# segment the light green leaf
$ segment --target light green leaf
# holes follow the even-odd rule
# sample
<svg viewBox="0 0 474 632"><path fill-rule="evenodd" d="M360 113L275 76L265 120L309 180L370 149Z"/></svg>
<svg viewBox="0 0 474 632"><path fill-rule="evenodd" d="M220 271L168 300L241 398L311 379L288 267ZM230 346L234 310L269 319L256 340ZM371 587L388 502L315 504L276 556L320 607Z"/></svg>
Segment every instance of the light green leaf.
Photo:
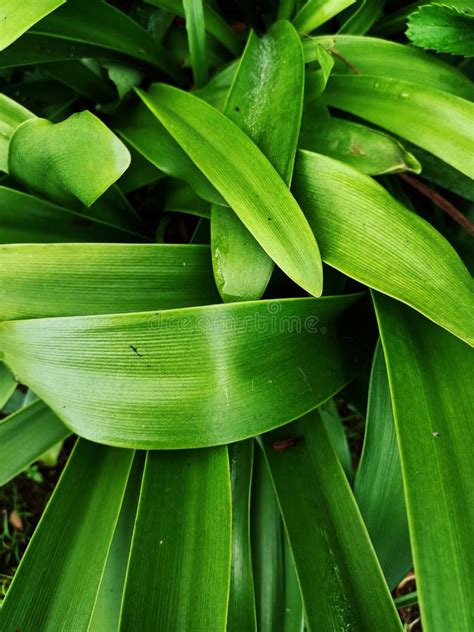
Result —
<svg viewBox="0 0 474 632"><path fill-rule="evenodd" d="M71 211L31 195L6 187L0 186L0 244L16 243L93 242L118 242L145 241L142 235L110 225L88 215Z"/></svg>
<svg viewBox="0 0 474 632"><path fill-rule="evenodd" d="M203 2L203 10L205 26L209 33L235 56L239 55L240 47L239 39L222 17L209 5ZM182 0L144 0L151 4L155 5L183 18L185 18L185 13Z"/></svg>
<svg viewBox="0 0 474 632"><path fill-rule="evenodd" d="M72 114L66 121L54 124L46 120L37 118L24 122L14 132L9 144L9 173L23 183L62 204L71 203L71 198L80 200L84 205L89 206L94 202L124 173L130 163L130 154L121 141L94 115L87 111Z"/></svg>
<svg viewBox="0 0 474 632"><path fill-rule="evenodd" d="M139 25L127 15L109 4L100 0L69 0L61 8L48 16L35 25L31 32L37 34L64 39L79 43L97 46L124 54L139 60L147 62L156 66L171 76L175 75L175 69L165 50L156 44L149 34Z"/></svg>
<svg viewBox="0 0 474 632"><path fill-rule="evenodd" d="M474 105L468 101L444 92L413 83L389 79L357 76L333 76L328 84L323 96L324 101L328 104L361 117L407 139L437 156L469 177L474 177L474 162L472 158L472 148L474 141L474 131L472 123L474 115ZM436 128L436 134L431 133Z"/></svg>
<svg viewBox="0 0 474 632"><path fill-rule="evenodd" d="M14 132L20 124L30 119L35 118L34 114L18 103L4 94L0 94L0 171L8 173L8 150L10 139Z"/></svg>
<svg viewBox="0 0 474 632"><path fill-rule="evenodd" d="M23 0L20 7L17 0L2 0L0 11L0 19L2 26L0 34L0 51L6 48L37 22L63 4L67 0Z"/></svg>
<svg viewBox="0 0 474 632"><path fill-rule="evenodd" d="M395 139L379 131L351 121L330 116L325 108L318 103L311 102L305 108L299 141L300 148L326 155L346 163L369 175L378 175L396 173L405 171L420 173L421 165L412 153L406 150L402 144Z"/></svg>
<svg viewBox="0 0 474 632"><path fill-rule="evenodd" d="M0 611L0 629L4 632L12 632L16 630L54 632L61 630L87 631L110 545L118 518L134 452L116 449L80 440L73 452L16 573Z"/></svg>
<svg viewBox="0 0 474 632"><path fill-rule="evenodd" d="M338 32L356 35L364 35L378 19L382 15L384 6L385 0L358 0L357 5L351 11L349 16L344 22Z"/></svg>
<svg viewBox="0 0 474 632"><path fill-rule="evenodd" d="M92 617L86 632L117 632L119 625L119 619L134 526L136 518L137 507L142 480L145 454L139 451L134 459L119 517L108 554L107 560L101 582Z"/></svg>
<svg viewBox="0 0 474 632"><path fill-rule="evenodd" d="M373 360L363 449L360 463L356 473L354 485L354 494L366 525L389 587L393 589L412 567L412 562L401 470L388 381L382 347L378 343Z"/></svg>
<svg viewBox="0 0 474 632"><path fill-rule="evenodd" d="M472 608L474 553L472 538L474 523L474 490L472 484L472 448L473 352L468 346L406 307L376 293L374 299L386 361L400 455L420 607L424 630L431 632L442 630L471 630L474 625L474 612Z"/></svg>
<svg viewBox="0 0 474 632"><path fill-rule="evenodd" d="M254 441L251 439L246 441L236 443L229 446L230 473L232 492L232 557L230 591L227 624L227 632L256 631L256 614L250 538L250 507L252 476L254 452Z"/></svg>
<svg viewBox="0 0 474 632"><path fill-rule="evenodd" d="M311 32L323 24L354 3L356 0L308 0L301 8L293 20L293 24L295 28L300 33L306 34Z"/></svg>
<svg viewBox="0 0 474 632"><path fill-rule="evenodd" d="M416 83L432 89L441 90L469 100L474 99L474 87L471 81L459 70L435 57L413 47L381 39L363 36L345 35L319 36L304 40L303 45L307 64L317 58L317 46L321 45L330 50L337 52L335 63L335 72L351 75L358 73L365 77L379 77L383 79L391 79Z"/></svg>
<svg viewBox="0 0 474 632"><path fill-rule="evenodd" d="M0 247L0 320L12 320L53 316L77 316L82 315L132 312L193 306L220 302L213 280L209 248L205 246L160 244L147 245L93 244L21 244Z"/></svg>
<svg viewBox="0 0 474 632"><path fill-rule="evenodd" d="M283 181L270 163L245 133L227 118L211 106L190 94L163 84L156 84L146 93L140 92L142 99L221 194L267 253L288 276L311 294L318 296L322 290L322 268L317 243L300 209ZM232 147L232 152L225 151L225 147Z"/></svg>
<svg viewBox="0 0 474 632"><path fill-rule="evenodd" d="M473 327L473 284L471 276L454 249L430 224L398 203L381 185L350 167L331 158L300 150L297 161L294 182L295 194L306 214L309 222L318 236L323 260L340 271L411 306L470 344L474 344Z"/></svg>
<svg viewBox="0 0 474 632"><path fill-rule="evenodd" d="M418 8L418 10L410 14L408 21L407 37L416 45L426 49L431 49L441 53L450 53L455 55L474 56L474 40L473 36L474 24L474 6L466 0L464 10L460 8L447 6L443 2L430 4Z"/></svg>
<svg viewBox="0 0 474 632"><path fill-rule="evenodd" d="M212 630L224 632L227 614L231 563L231 497L228 455L225 447L203 450L168 452L148 451L143 478L120 621L120 630L127 632L131 630Z"/></svg>
<svg viewBox="0 0 474 632"><path fill-rule="evenodd" d="M166 129L144 104L140 103L132 108L128 107L124 115L117 119L115 125L121 137L158 169L170 176L181 179L190 185L201 198L219 204L226 204L221 196Z"/></svg>
<svg viewBox="0 0 474 632"><path fill-rule="evenodd" d="M0 422L0 486L6 483L27 468L30 464L39 459L44 452L69 436L71 432L42 401L34 401L33 403L21 409Z"/></svg>
<svg viewBox="0 0 474 632"><path fill-rule="evenodd" d="M401 630L401 624L356 503L341 465L327 435L324 425L317 413L312 413L288 427L263 436L264 449L294 558L304 603L306 624L309 630ZM289 441L287 449L277 449L275 443Z"/></svg>
<svg viewBox="0 0 474 632"><path fill-rule="evenodd" d="M11 373L4 364L0 362L0 411L14 392L16 388L17 384L16 380Z"/></svg>
<svg viewBox="0 0 474 632"><path fill-rule="evenodd" d="M301 44L295 29L287 22L277 22L262 39L251 33L228 97L224 113L256 144L288 186L291 180L302 112L304 85L304 62ZM235 213L221 207L213 207L211 214L211 242L214 272L218 289L224 301L251 300L260 298L265 290L273 269L273 262ZM274 120L285 120L285 125L275 125Z"/></svg>
<svg viewBox="0 0 474 632"><path fill-rule="evenodd" d="M81 436L118 446L160 449L212 446L240 440L288 422L325 401L348 382L361 355L351 344L351 333L344 328L346 338L342 345L337 318L361 296L353 296L262 301L143 313L9 321L0 324L0 348L7 366L57 413L64 422Z"/></svg>
<svg viewBox="0 0 474 632"><path fill-rule="evenodd" d="M183 8L185 16L187 35L194 81L196 87L200 87L205 83L208 73L208 65L206 45L206 31L202 0L183 0Z"/></svg>

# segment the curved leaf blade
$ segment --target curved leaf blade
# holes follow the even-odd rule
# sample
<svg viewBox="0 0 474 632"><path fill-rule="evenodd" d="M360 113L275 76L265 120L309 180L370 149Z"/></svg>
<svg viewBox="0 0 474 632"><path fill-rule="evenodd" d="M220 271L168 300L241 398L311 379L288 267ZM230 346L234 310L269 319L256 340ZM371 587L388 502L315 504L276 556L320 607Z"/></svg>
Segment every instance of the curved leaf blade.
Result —
<svg viewBox="0 0 474 632"><path fill-rule="evenodd" d="M311 294L319 296L322 290L322 268L317 243L299 207L282 180L270 163L250 139L233 123L213 107L186 92L161 84L153 85L148 94L139 91L141 98L221 194L263 248L288 276ZM233 148L232 154L223 152L226 146Z"/></svg>
<svg viewBox="0 0 474 632"><path fill-rule="evenodd" d="M21 409L0 422L0 486L5 484L24 470L50 448L68 437L72 433L42 401L34 401L33 403Z"/></svg>
<svg viewBox="0 0 474 632"><path fill-rule="evenodd" d="M401 624L361 516L341 465L326 433L325 427L317 413L311 413L286 428L264 435L263 446L292 550L305 607L306 621L309 630L353 629L358 630L401 630ZM294 443L283 451L274 449L275 442L284 441L291 437ZM302 480L311 483L302 487Z"/></svg>
<svg viewBox="0 0 474 632"><path fill-rule="evenodd" d="M472 122L474 115L474 104L464 99L414 83L372 77L340 76L332 75L322 99L328 104L366 119L416 144L437 156L469 177L474 178L474 165L472 159L472 149L474 138ZM436 128L436 134L431 133Z"/></svg>
<svg viewBox="0 0 474 632"><path fill-rule="evenodd" d="M18 629L51 632L61 629L73 629L79 632L86 632L93 609L102 574L120 510L133 457L134 451L116 449L80 440L74 450L22 560L0 610L0 628L6 632L13 632Z"/></svg>
<svg viewBox="0 0 474 632"><path fill-rule="evenodd" d="M0 10L0 18L2 25L2 29L0 33L0 51L5 49L37 22L63 4L67 0L24 0L19 8L17 0L3 0Z"/></svg>
<svg viewBox="0 0 474 632"><path fill-rule="evenodd" d="M361 459L354 482L354 494L388 584L392 590L412 567L412 560L401 470L393 416L391 399L382 346L378 343L372 366L364 443Z"/></svg>
<svg viewBox="0 0 474 632"><path fill-rule="evenodd" d="M58 316L73 316L146 311L156 309L168 309L216 303L219 298L213 280L209 247L197 245L152 244L148 245L134 244L125 245L115 244L22 244L0 247L0 320L12 320Z"/></svg>
<svg viewBox="0 0 474 632"><path fill-rule="evenodd" d="M445 6L441 3L433 3L419 7L417 11L410 14L406 34L409 39L416 45L426 49L432 49L438 52L450 53L455 55L474 56L474 42L472 36L474 25L474 10L466 1L464 11L461 4L459 8L455 6Z"/></svg>
<svg viewBox="0 0 474 632"><path fill-rule="evenodd" d="M304 86L304 62L301 44L295 29L287 22L277 22L262 39L251 33L228 96L224 112L227 117L239 126L264 154L288 186L291 179L301 120ZM260 298L264 292L273 270L273 262L235 213L231 212L226 208L213 207L211 215L211 244L216 283L224 301L251 300ZM274 124L275 120L285 121L284 125Z"/></svg>
<svg viewBox="0 0 474 632"><path fill-rule="evenodd" d="M356 0L308 0L301 8L293 20L293 24L299 33L307 34L314 30L354 3Z"/></svg>
<svg viewBox="0 0 474 632"><path fill-rule="evenodd" d="M344 273L411 306L470 344L474 343L473 312L472 308L474 292L472 278L454 249L434 228L419 216L403 207L376 182L347 165L324 156L300 150L295 171L295 194L319 239L323 260Z"/></svg>
<svg viewBox="0 0 474 632"><path fill-rule="evenodd" d="M162 449L212 446L240 440L285 423L325 401L347 383L363 350L354 350L349 330L343 344L338 336L338 319L361 295L352 296L264 301L142 313L12 321L0 323L0 346L6 364L52 408L69 427L82 436L117 446Z"/></svg>
<svg viewBox="0 0 474 632"><path fill-rule="evenodd" d="M120 631L157 629L162 630L213 630L224 632L227 614L231 559L231 500L228 455L225 447L203 450L168 452L149 451L147 455L128 569L120 622Z"/></svg>
<svg viewBox="0 0 474 632"><path fill-rule="evenodd" d="M202 0L183 0L183 6L188 37L188 41L195 86L200 88L205 82L208 75L208 67L205 23Z"/></svg>
<svg viewBox="0 0 474 632"><path fill-rule="evenodd" d="M424 629L433 632L441 629L470 630L474 624L474 613L472 608L474 553L472 538L474 523L474 496L472 484L472 443L473 355L468 346L411 310L379 294L373 295L387 367L399 448L418 593Z"/></svg>

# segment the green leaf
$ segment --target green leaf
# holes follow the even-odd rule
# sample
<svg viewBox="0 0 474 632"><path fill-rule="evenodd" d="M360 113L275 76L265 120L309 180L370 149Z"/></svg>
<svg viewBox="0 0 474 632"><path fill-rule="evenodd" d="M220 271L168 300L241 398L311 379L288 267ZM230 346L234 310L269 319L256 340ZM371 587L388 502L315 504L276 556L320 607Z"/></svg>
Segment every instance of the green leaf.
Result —
<svg viewBox="0 0 474 632"><path fill-rule="evenodd" d="M0 487L20 473L40 457L47 450L70 435L70 431L42 401L34 401L33 403L21 409L0 422Z"/></svg>
<svg viewBox="0 0 474 632"><path fill-rule="evenodd" d="M17 0L3 0L0 10L0 17L2 28L0 35L0 51L6 48L37 22L63 4L67 0L24 0L19 7Z"/></svg>
<svg viewBox="0 0 474 632"><path fill-rule="evenodd" d="M198 96L220 111L223 111L228 95L228 93L241 60L236 60L214 74L209 81L204 87L194 91L195 96Z"/></svg>
<svg viewBox="0 0 474 632"><path fill-rule="evenodd" d="M376 293L374 299L386 361L401 461L418 594L424 629L428 632L443 630L471 630L474 625L474 612L472 608L474 553L472 545L474 496L472 482L472 445L473 355L468 346L406 307Z"/></svg>
<svg viewBox="0 0 474 632"><path fill-rule="evenodd" d="M435 322L469 343L473 345L473 285L471 276L454 249L430 224L398 203L376 182L352 168L331 158L300 150L295 171L295 194L306 214L309 222L318 236L323 260L337 269L363 283L389 295L413 307Z"/></svg>
<svg viewBox="0 0 474 632"><path fill-rule="evenodd" d="M231 563L231 499L228 455L225 447L203 450L168 452L148 452L143 479L132 545L120 622L120 630L212 630L224 632L227 614Z"/></svg>
<svg viewBox="0 0 474 632"><path fill-rule="evenodd" d="M472 159L472 148L474 137L472 122L474 115L474 105L468 101L444 92L413 83L389 79L358 76L337 76L333 75L322 97L327 104L361 117L407 139L437 156L469 177L474 177L474 165ZM431 133L436 128L436 134Z"/></svg>
<svg viewBox="0 0 474 632"><path fill-rule="evenodd" d="M78 632L87 631L111 541L119 514L133 457L133 451L116 449L80 440L73 452L16 573L0 611L0 628L6 632L37 630L55 632L61 628Z"/></svg>
<svg viewBox="0 0 474 632"><path fill-rule="evenodd" d="M308 630L401 630L401 624L363 522L342 467L330 442L323 423L317 413L311 413L290 426L263 436L265 453L290 543L302 592ZM290 441L287 449L276 449L276 443Z"/></svg>
<svg viewBox="0 0 474 632"><path fill-rule="evenodd" d="M344 22L339 30L339 33L345 33L355 35L364 35L378 19L382 15L384 6L385 0L359 0L356 7L351 10L349 16Z"/></svg>
<svg viewBox="0 0 474 632"><path fill-rule="evenodd" d="M171 76L175 75L175 69L165 50L156 44L148 33L126 14L101 0L69 0L61 8L37 23L31 32L35 34L39 34L68 40L82 44L97 46L124 54L134 58L154 65Z"/></svg>
<svg viewBox="0 0 474 632"><path fill-rule="evenodd" d="M16 389L17 383L15 379L11 373L4 364L0 362L0 411Z"/></svg>
<svg viewBox="0 0 474 632"><path fill-rule="evenodd" d="M299 142L300 148L323 154L344 162L369 175L378 175L396 173L405 171L420 173L421 165L412 153L408 152L403 145L393 138L379 131L351 121L330 116L325 108L316 103L312 102L305 107Z"/></svg>
<svg viewBox="0 0 474 632"><path fill-rule="evenodd" d="M441 90L469 100L474 99L474 88L472 82L458 69L422 51L409 46L381 39L363 36L345 35L321 36L305 39L303 45L307 64L317 59L317 48L319 44L331 51L336 51L335 70L337 74L345 73L351 76L357 72L365 78L372 77L412 82L432 89Z"/></svg>
<svg viewBox="0 0 474 632"><path fill-rule="evenodd" d="M372 366L367 415L363 449L360 463L356 473L354 485L354 494L366 525L389 587L393 589L412 567L412 561L401 470L393 416L391 398L382 347L378 343Z"/></svg>
<svg viewBox="0 0 474 632"><path fill-rule="evenodd" d="M130 231L106 223L84 214L71 211L31 195L12 189L0 185L0 244L16 243L92 242L119 242L144 241L143 236Z"/></svg>
<svg viewBox="0 0 474 632"><path fill-rule="evenodd" d="M8 172L8 151L10 139L14 132L20 124L30 119L35 118L34 114L18 103L4 94L0 94L0 171Z"/></svg>
<svg viewBox="0 0 474 632"><path fill-rule="evenodd" d="M186 213L204 218L210 219L211 212L211 208L210 204L196 195L190 186L183 182L175 180L171 180L166 183L166 191L163 203L163 211Z"/></svg>
<svg viewBox="0 0 474 632"><path fill-rule="evenodd" d="M239 55L240 47L239 39L222 17L209 5L203 2L203 10L205 26L209 33L235 56ZM144 0L149 3L167 10L176 15L185 18L185 13L182 0Z"/></svg>
<svg viewBox="0 0 474 632"><path fill-rule="evenodd" d="M319 408L319 413L330 441L340 461L344 471L349 481L352 482L354 475L352 465L352 459L348 441L344 425L340 417L333 398Z"/></svg>
<svg viewBox="0 0 474 632"><path fill-rule="evenodd" d="M142 313L9 321L0 324L0 350L4 352L4 360L14 373L53 409L67 425L81 436L116 446L161 449L211 446L237 441L286 423L325 401L348 382L362 353L355 348L348 329L336 321L361 295L343 297L309 298L254 302ZM341 345L339 327L343 327L345 339Z"/></svg>
<svg viewBox="0 0 474 632"><path fill-rule="evenodd" d="M407 37L416 45L426 49L431 49L441 53L450 53L454 55L474 56L474 41L473 37L474 21L474 8L466 1L466 10L455 7L445 6L441 3L432 3L421 7L416 11L410 14L408 21Z"/></svg>
<svg viewBox="0 0 474 632"><path fill-rule="evenodd" d="M128 107L123 116L117 118L115 125L121 137L153 165L168 175L184 181L190 185L199 196L208 201L220 204L225 204L224 200L207 179L183 150L173 137L153 114L140 102L132 108Z"/></svg>
<svg viewBox="0 0 474 632"><path fill-rule="evenodd" d="M254 441L250 440L229 445L230 472L232 493L232 557L230 591L227 625L228 632L251 632L256 630L256 614L250 538L250 508L254 447Z"/></svg>
<svg viewBox="0 0 474 632"><path fill-rule="evenodd" d="M293 20L293 24L296 30L300 33L306 34L311 32L323 24L354 3L356 0L308 0L301 8Z"/></svg>
<svg viewBox="0 0 474 632"><path fill-rule="evenodd" d="M21 182L62 204L67 204L76 198L88 207L99 198L124 172L130 164L130 154L121 141L94 115L87 111L76 113L60 123L53 124L46 120L37 118L24 122L14 132L9 145L9 172Z"/></svg>
<svg viewBox="0 0 474 632"><path fill-rule="evenodd" d="M288 276L311 294L318 296L322 290L322 268L317 243L299 207L283 181L270 163L245 133L227 118L211 106L190 94L163 84L153 85L148 94L140 92L142 99L221 194L267 253ZM232 147L232 153L226 152L224 147Z"/></svg>
<svg viewBox="0 0 474 632"><path fill-rule="evenodd" d="M208 73L208 65L206 45L206 34L202 0L183 0L183 8L185 16L189 48L194 81L196 87L202 86L206 81Z"/></svg>
<svg viewBox="0 0 474 632"><path fill-rule="evenodd" d="M292 175L300 125L304 90L304 62L301 44L295 29L287 22L277 22L262 39L251 33L229 93L224 113L231 120L249 137L268 159L282 179L289 185ZM213 207L211 214L211 242L214 272L218 289L224 301L251 300L260 298L265 290L273 269L273 262L236 214L223 207ZM285 125L275 125L273 121L285 118Z"/></svg>
<svg viewBox="0 0 474 632"><path fill-rule="evenodd" d="M139 452L135 455L117 525L113 536L92 617L86 632L117 632L128 564L133 532L137 511L137 507L142 479L145 453Z"/></svg>
<svg viewBox="0 0 474 632"><path fill-rule="evenodd" d="M44 73L69 87L79 94L100 103L114 100L117 96L117 92L110 81L106 81L104 76L98 63L93 60L87 60L87 64L82 60L68 60L70 61L52 62L44 63L41 68Z"/></svg>
<svg viewBox="0 0 474 632"><path fill-rule="evenodd" d="M131 244L127 245L113 244L19 244L0 247L0 320L12 320L53 316L72 316L145 311L155 309L166 309L216 303L219 299L213 281L209 247L204 246L160 244L147 245Z"/></svg>

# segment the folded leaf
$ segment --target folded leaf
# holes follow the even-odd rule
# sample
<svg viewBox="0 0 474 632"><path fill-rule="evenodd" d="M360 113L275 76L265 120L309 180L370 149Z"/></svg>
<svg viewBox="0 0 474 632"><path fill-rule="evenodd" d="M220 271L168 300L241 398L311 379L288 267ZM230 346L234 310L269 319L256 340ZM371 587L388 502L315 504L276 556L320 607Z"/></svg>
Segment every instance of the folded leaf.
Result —
<svg viewBox="0 0 474 632"><path fill-rule="evenodd" d="M300 148L326 155L351 165L363 173L371 175L378 175L409 171L420 174L421 166L413 154L409 152L395 139L379 131L351 121L330 116L324 108L313 102L308 104L305 108L299 141Z"/></svg>
<svg viewBox="0 0 474 632"><path fill-rule="evenodd" d="M144 237L136 233L106 223L84 214L71 211L31 195L6 187L0 186L0 244L15 243L94 242L119 242L144 241Z"/></svg>
<svg viewBox="0 0 474 632"><path fill-rule="evenodd" d="M69 436L71 432L42 401L34 401L33 403L21 409L0 422L0 486L5 484L20 473L41 456L46 451Z"/></svg>
<svg viewBox="0 0 474 632"><path fill-rule="evenodd" d="M350 14L344 22L339 30L339 33L345 33L355 35L365 35L382 14L384 5L384 0L359 0L356 7L350 9Z"/></svg>
<svg viewBox="0 0 474 632"><path fill-rule="evenodd" d="M381 78L354 76L337 76L333 75L323 96L325 103L361 117L407 139L434 154L469 177L474 177L474 162L471 158L474 133L472 122L474 115L474 104L464 99L414 83ZM431 133L436 128L436 134Z"/></svg>
<svg viewBox="0 0 474 632"><path fill-rule="evenodd" d="M73 453L46 509L18 569L0 610L0 629L10 632L16 630L42 630L49 632L65 629L86 632L99 587L109 548L118 518L134 452L116 449L80 440Z"/></svg>
<svg viewBox="0 0 474 632"><path fill-rule="evenodd" d="M19 7L17 0L3 0L0 12L0 18L2 25L2 29L0 33L0 51L7 47L47 14L53 11L63 4L67 0L24 0Z"/></svg>
<svg viewBox="0 0 474 632"><path fill-rule="evenodd" d="M277 22L262 39L251 33L228 96L224 112L256 145L268 159L284 181L289 185L292 173L300 126L304 87L304 62L301 44L295 29L287 22ZM273 269L273 262L235 213L226 208L213 207L211 215L211 243L214 269L217 287L224 301L251 300L260 298L265 290ZM285 124L275 124L275 120L285 122Z"/></svg>
<svg viewBox="0 0 474 632"><path fill-rule="evenodd" d="M317 58L317 46L321 45L330 50L334 50L336 58L336 72L351 75L358 73L365 77L378 77L382 79L389 79L412 82L433 89L441 90L469 100L474 99L474 87L471 81L458 69L440 60L435 57L413 47L377 38L348 35L336 35L334 36L318 36L304 41L303 45L307 64Z"/></svg>
<svg viewBox="0 0 474 632"><path fill-rule="evenodd" d="M406 307L379 294L373 294L386 361L401 461L419 602L424 629L430 632L441 630L471 630L474 625L474 612L472 608L474 553L472 538L474 523L474 490L472 484L472 445L473 355L468 346Z"/></svg>
<svg viewBox="0 0 474 632"><path fill-rule="evenodd" d="M147 245L93 244L60 244L44 245L23 244L0 247L0 320L12 320L53 316L77 316L82 315L133 312L201 305L220 302L213 280L209 248L205 246L160 244Z"/></svg>
<svg viewBox="0 0 474 632"><path fill-rule="evenodd" d="M474 25L474 8L466 1L464 9L453 6L442 6L446 3L432 3L418 8L418 10L410 14L408 22L407 37L416 45L426 49L431 49L441 53L450 53L455 55L474 56L474 41L472 36Z"/></svg>
<svg viewBox="0 0 474 632"><path fill-rule="evenodd" d="M8 150L10 139L17 127L22 123L30 119L35 118L35 115L26 108L4 94L0 94L0 171L8 172Z"/></svg>
<svg viewBox="0 0 474 632"><path fill-rule="evenodd" d="M375 354L372 367L364 442L360 464L357 470L354 485L354 494L388 584L392 590L412 567L412 562L401 470L393 416L391 398L382 347L378 343Z"/></svg>
<svg viewBox="0 0 474 632"><path fill-rule="evenodd" d="M355 350L350 331L340 323L346 339L342 343L337 319L360 295L353 296L263 301L174 310L117 315L8 321L0 324L0 349L4 354L4 360L24 384L29 386L76 432L93 440L119 446L160 449L210 446L237 441L286 423L329 398L349 380L364 350Z"/></svg>
<svg viewBox="0 0 474 632"><path fill-rule="evenodd" d="M300 150L295 170L294 186L295 194L305 212L310 223L319 238L323 260L344 273L411 306L468 343L473 344L473 284L471 276L454 249L434 228L419 216L403 207L376 182L352 168L331 158Z"/></svg>
<svg viewBox="0 0 474 632"><path fill-rule="evenodd" d="M46 120L37 118L25 122L16 129L9 143L9 173L33 189L43 193L58 203L67 204L73 199L79 199L84 205L89 206L94 202L124 173L130 163L130 154L121 141L94 115L87 111L74 114L61 123L53 124Z"/></svg>
<svg viewBox="0 0 474 632"><path fill-rule="evenodd" d="M256 630L256 614L250 538L250 509L254 448L254 441L252 439L236 443L229 446L230 473L232 492L232 559L229 604L227 623L227 632L240 632L244 630L251 632Z"/></svg>
<svg viewBox="0 0 474 632"><path fill-rule="evenodd" d="M228 455L225 447L203 450L168 452L148 451L142 484L120 621L120 630L212 630L224 632L226 626L231 560L231 505Z"/></svg>
<svg viewBox="0 0 474 632"><path fill-rule="evenodd" d="M190 94L163 84L153 85L148 93L140 92L141 98L221 194L266 252L288 276L311 294L318 296L322 290L322 270L317 243L299 207L282 180L266 158L244 132L217 110ZM225 147L232 147L232 153L227 152Z"/></svg>
<svg viewBox="0 0 474 632"><path fill-rule="evenodd" d="M306 624L309 630L401 630L401 624L361 516L341 465L330 442L318 413L312 413L286 428L264 435L263 446L292 550L304 603ZM276 448L287 441L286 449Z"/></svg>

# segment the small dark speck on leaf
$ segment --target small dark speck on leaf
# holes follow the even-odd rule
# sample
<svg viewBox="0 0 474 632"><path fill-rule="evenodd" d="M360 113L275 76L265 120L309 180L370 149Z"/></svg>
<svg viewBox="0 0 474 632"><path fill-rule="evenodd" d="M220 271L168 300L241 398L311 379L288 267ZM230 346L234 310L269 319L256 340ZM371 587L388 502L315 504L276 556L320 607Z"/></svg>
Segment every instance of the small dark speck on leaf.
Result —
<svg viewBox="0 0 474 632"><path fill-rule="evenodd" d="M240 107L237 106L234 108L236 112L240 112Z"/></svg>
<svg viewBox="0 0 474 632"><path fill-rule="evenodd" d="M131 350L138 356L140 357L144 357L143 356L134 345L129 345Z"/></svg>
<svg viewBox="0 0 474 632"><path fill-rule="evenodd" d="M440 433L438 432L433 432L432 435L433 437L438 438L440 437Z"/></svg>
<svg viewBox="0 0 474 632"><path fill-rule="evenodd" d="M272 218L270 217L268 217L268 221L271 221Z"/></svg>

